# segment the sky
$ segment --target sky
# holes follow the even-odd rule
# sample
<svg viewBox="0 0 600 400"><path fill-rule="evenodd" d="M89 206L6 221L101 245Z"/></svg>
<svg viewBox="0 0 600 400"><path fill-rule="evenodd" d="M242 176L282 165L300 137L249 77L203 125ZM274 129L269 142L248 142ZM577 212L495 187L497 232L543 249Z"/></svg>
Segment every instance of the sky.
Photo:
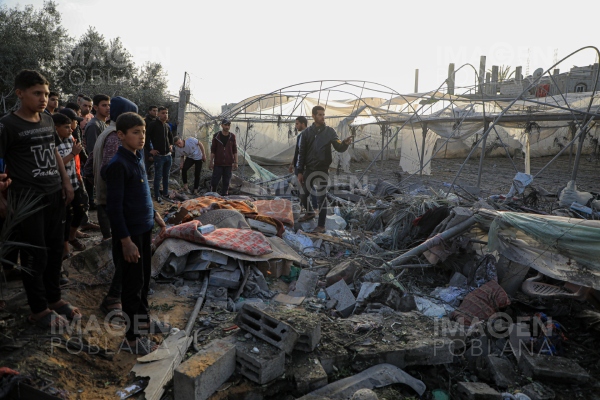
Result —
<svg viewBox="0 0 600 400"><path fill-rule="evenodd" d="M414 92L415 69L419 69L419 92L436 89L447 77L448 65L470 63L478 68L480 55L486 55L488 70L493 65L522 66L524 75L529 64L529 74L540 67L546 69L562 58L582 47L599 45L595 19L600 7L599 3L578 1L562 2L551 0L540 2L506 0L501 2L466 1L336 0L304 1L266 0L191 1L56 0L69 35L79 37L92 25L109 40L119 36L139 66L148 61L161 62L168 72L169 91L176 95L183 82L184 72L188 72L193 100L215 114L220 113L221 104L238 102L248 97L307 81L333 79L370 81L388 86L401 93ZM595 50L585 50L560 65L561 73L575 66L591 65L597 60ZM457 85L471 85L474 81L473 71L465 68L456 75ZM40 8L44 0L0 0L9 7L30 4Z"/></svg>

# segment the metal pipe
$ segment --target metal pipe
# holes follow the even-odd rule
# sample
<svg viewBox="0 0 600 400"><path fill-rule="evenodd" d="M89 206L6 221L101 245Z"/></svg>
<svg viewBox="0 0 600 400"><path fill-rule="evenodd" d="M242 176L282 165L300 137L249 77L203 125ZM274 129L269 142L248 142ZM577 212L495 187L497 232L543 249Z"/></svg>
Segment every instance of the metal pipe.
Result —
<svg viewBox="0 0 600 400"><path fill-rule="evenodd" d="M205 298L209 280L208 275L204 280L203 285L201 289L200 295L197 300L194 308L185 328L186 336L190 337L193 328L197 317L202 307Z"/></svg>
<svg viewBox="0 0 600 400"><path fill-rule="evenodd" d="M480 159L479 164L478 173L477 184L477 188L480 189L481 180L483 167L484 157L485 159L486 141L487 137L484 137L482 142ZM484 132L485 130L486 132L489 127L489 122L485 120L484 125Z"/></svg>
<svg viewBox="0 0 600 400"><path fill-rule="evenodd" d="M400 256L389 262L384 263L384 267L387 266L397 269L414 257L418 257L432 246L432 242L438 237L444 240L448 240L458 235L467 230L476 223L475 215L470 217L470 218L455 226L427 240L420 245L412 249Z"/></svg>

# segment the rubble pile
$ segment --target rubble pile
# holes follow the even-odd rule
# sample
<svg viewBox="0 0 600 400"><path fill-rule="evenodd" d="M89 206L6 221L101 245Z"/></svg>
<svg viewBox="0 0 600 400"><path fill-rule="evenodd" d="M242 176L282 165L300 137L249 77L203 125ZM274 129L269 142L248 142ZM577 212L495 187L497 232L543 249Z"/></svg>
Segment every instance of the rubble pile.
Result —
<svg viewBox="0 0 600 400"><path fill-rule="evenodd" d="M324 234L312 233L317 220L299 223L300 207L294 198L235 195L224 199L215 194L178 203L169 210L167 236L158 241L153 264L158 280L208 281L203 315L196 322L199 352L183 362L175 372L174 396L178 399L206 399L221 386L240 376L256 384L253 398L324 399L377 398L378 389L390 386L403 396L440 399L557 399L552 386L558 382L583 388L594 382L588 369L574 361L567 328L557 321L571 318L564 305L578 311L581 322L597 328L596 297L600 236L600 223L593 220L596 213L564 201L576 191L571 184L558 196L530 187L513 196L493 196L483 199L463 189L454 193L422 187L405 190L381 179L377 184L357 189L344 184L333 188L328 196L330 209ZM405 371L445 371L438 376L420 380ZM576 193L591 204L597 197Z"/></svg>
<svg viewBox="0 0 600 400"><path fill-rule="evenodd" d="M303 214L296 197L275 196L273 190L245 182L239 194L223 197L211 192L196 198L174 190L164 215L168 230L153 243L152 271L155 288L167 288L181 303L196 304L185 329L181 325L166 336L158 351L137 360L130 381L117 392L118 399L143 391L146 399L315 399L553 399L594 398L590 393L596 388L599 365L595 346L600 325L600 249L600 224L594 210L596 194L580 192L571 184L557 195L530 186L515 195L481 198L472 188L427 187L416 185L405 188L382 180L356 189L344 184L330 188L326 233L313 233L317 221L297 222ZM102 243L70 261L70 268L90 277L89 285L106 285L112 274L109 243ZM576 198L587 203L573 205Z"/></svg>

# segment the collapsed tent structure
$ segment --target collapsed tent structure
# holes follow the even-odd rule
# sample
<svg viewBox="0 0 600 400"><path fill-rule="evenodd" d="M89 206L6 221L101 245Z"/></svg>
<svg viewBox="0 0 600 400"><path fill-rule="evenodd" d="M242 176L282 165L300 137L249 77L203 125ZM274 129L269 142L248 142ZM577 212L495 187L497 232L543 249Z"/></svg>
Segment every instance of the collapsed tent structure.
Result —
<svg viewBox="0 0 600 400"><path fill-rule="evenodd" d="M436 89L425 93L402 94L386 86L371 82L350 80L311 81L282 88L266 94L253 96L230 107L219 116L193 113L185 130L195 130L195 136L208 142L210 135L219 129L219 121L225 117L233 121L232 130L238 137L239 147L260 165L282 165L291 162L297 133L294 126L295 118L304 116L311 120L311 108L318 104L326 107L326 123L335 128L341 139L352 135L356 138L349 152L335 155L332 167L349 172L349 161L399 159L402 170L409 173L431 174L431 158L460 158L497 156L525 158L525 173L530 174L528 158L564 154L566 150L572 156L576 154L575 171L581 154L599 154L598 139L600 134L596 120L599 111L600 101L596 92L598 77L597 63L590 69L592 85L590 92L563 93L553 85L551 91L539 89L549 86L545 82L557 82L550 73L571 54L543 73L539 70L532 76L523 77L518 66L518 74L507 85L513 89L513 95L508 96L497 81L483 83L482 70L478 73L469 63L451 72L448 78ZM453 87L456 76L464 67L463 73L472 71L474 76L475 85L460 88ZM579 139L579 144L575 153L575 145Z"/></svg>

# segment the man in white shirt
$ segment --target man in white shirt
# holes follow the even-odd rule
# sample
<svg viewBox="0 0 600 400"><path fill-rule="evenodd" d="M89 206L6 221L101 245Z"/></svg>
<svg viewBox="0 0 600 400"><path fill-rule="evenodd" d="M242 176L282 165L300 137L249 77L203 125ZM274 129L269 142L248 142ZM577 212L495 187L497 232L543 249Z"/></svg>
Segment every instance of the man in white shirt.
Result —
<svg viewBox="0 0 600 400"><path fill-rule="evenodd" d="M195 138L191 137L184 140L179 137L175 137L173 141L176 147L176 151L180 156L180 169L182 173L183 188L186 192L188 190L187 179L187 171L193 166L195 167L194 176L194 185L192 194L197 194L199 185L202 166L202 163L205 158L205 150L203 144Z"/></svg>

